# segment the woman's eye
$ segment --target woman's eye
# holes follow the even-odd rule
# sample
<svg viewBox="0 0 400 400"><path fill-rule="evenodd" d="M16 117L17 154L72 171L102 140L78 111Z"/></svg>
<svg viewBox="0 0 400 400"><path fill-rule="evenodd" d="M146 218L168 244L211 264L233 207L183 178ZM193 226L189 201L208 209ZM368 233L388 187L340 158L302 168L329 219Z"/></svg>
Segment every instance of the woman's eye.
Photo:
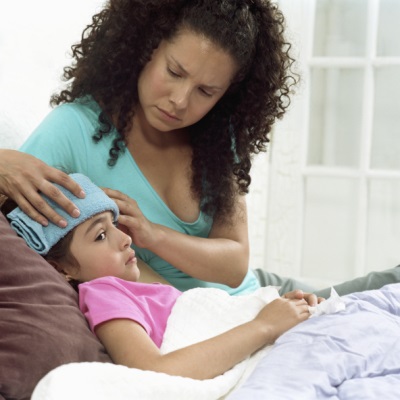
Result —
<svg viewBox="0 0 400 400"><path fill-rule="evenodd" d="M96 241L101 241L105 240L106 236L106 234L107 233L103 232L101 233L96 237Z"/></svg>
<svg viewBox="0 0 400 400"><path fill-rule="evenodd" d="M212 94L201 88L199 89L201 93L205 96L210 97L212 97Z"/></svg>
<svg viewBox="0 0 400 400"><path fill-rule="evenodd" d="M180 75L172 70L173 69L168 68L168 72L171 76L176 77L180 77Z"/></svg>

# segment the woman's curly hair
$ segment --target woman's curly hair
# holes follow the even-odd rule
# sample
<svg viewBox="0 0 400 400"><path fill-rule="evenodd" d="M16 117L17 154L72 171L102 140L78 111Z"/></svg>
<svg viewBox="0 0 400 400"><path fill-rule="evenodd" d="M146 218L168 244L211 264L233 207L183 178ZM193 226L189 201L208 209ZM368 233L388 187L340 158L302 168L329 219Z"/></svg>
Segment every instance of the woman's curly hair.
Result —
<svg viewBox="0 0 400 400"><path fill-rule="evenodd" d="M250 172L253 155L265 150L273 123L284 114L290 102L289 97L292 85L297 84L297 76L291 68L294 61L289 52L291 46L284 38L284 17L276 5L269 0L109 0L104 9L93 17L92 22L83 32L81 42L72 47L73 65L64 69L64 79L69 82L67 89L52 96L51 102L53 106L90 95L100 103L103 110L99 117L99 128L93 135L94 140L98 141L111 132L111 116L119 116L115 123L118 133L113 142L108 163L114 166L121 151L125 150L125 134L129 131L135 107L138 103L137 83L141 71L163 39L171 39L181 28L187 28L206 37L231 55L238 63L239 69L232 85L212 110L199 122L187 128L190 135L193 149L192 170L192 192L199 199L202 211L217 219L229 221L238 195L247 193L251 181Z"/></svg>

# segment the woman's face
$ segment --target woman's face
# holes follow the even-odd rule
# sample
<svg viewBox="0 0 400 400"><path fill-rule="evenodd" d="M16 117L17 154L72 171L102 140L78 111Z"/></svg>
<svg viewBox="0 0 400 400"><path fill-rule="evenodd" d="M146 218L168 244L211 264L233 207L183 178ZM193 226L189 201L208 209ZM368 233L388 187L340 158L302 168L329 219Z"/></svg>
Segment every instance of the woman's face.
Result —
<svg viewBox="0 0 400 400"><path fill-rule="evenodd" d="M116 227L111 212L103 212L84 222L75 229L71 243L70 250L79 265L79 269L74 266L64 268L64 271L80 282L89 281L96 278L107 276L113 276L130 281L137 281L140 275L134 250L130 246L132 242L130 237Z"/></svg>
<svg viewBox="0 0 400 400"><path fill-rule="evenodd" d="M146 122L154 128L164 132L183 128L194 124L207 114L228 89L237 70L237 66L233 58L226 52L222 50L205 37L187 30L182 30L175 37L168 41L164 40L154 52L151 59L146 65L141 73L138 83L139 102L141 109L138 114L144 116Z"/></svg>

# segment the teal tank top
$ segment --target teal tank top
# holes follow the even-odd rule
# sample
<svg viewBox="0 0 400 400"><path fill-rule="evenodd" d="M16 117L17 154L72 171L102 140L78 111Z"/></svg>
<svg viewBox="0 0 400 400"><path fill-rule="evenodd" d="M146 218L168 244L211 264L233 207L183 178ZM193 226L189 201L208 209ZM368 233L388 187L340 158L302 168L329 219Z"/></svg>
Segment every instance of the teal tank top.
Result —
<svg viewBox="0 0 400 400"><path fill-rule="evenodd" d="M172 212L152 187L143 174L129 151L124 151L119 157L115 166L109 168L107 161L114 136L112 132L97 143L93 141L92 137L98 126L98 116L101 111L100 107L91 97L76 102L62 105L52 110L22 146L21 151L34 155L48 164L62 170L67 173L79 172L85 174L95 183L100 186L112 188L121 191L137 201L138 205L145 216L154 223L158 223L185 234L198 237L207 238L212 226L212 219L201 212L196 222L189 223L181 220ZM234 295L252 292L259 287L258 281L252 270L249 270L242 284L237 288L231 288L225 285L198 280L177 269L150 251L132 245L139 257L158 273L178 289L182 291L197 287L215 287L220 288Z"/></svg>

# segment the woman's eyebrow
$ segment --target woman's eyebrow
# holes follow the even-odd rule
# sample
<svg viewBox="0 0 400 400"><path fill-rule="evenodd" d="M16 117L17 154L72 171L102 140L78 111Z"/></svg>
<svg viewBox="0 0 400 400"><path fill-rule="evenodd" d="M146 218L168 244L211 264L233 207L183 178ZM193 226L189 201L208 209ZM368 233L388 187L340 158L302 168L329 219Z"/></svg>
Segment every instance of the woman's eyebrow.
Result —
<svg viewBox="0 0 400 400"><path fill-rule="evenodd" d="M172 56L171 57L172 60L176 65L184 74L189 75L191 74ZM222 90L222 88L217 86L208 85L202 84L201 86L208 89L213 90Z"/></svg>

